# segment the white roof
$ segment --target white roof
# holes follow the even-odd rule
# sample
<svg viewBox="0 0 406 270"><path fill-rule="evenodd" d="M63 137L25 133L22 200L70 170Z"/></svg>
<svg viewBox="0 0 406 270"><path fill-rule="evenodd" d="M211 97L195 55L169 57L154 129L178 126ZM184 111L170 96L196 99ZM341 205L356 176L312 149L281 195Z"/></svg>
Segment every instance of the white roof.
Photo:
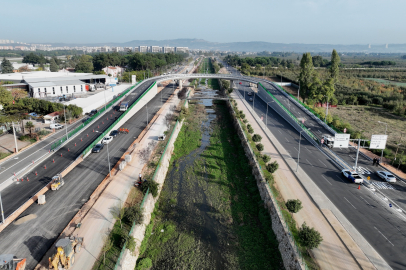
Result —
<svg viewBox="0 0 406 270"><path fill-rule="evenodd" d="M35 71L31 71L33 72L12 73L4 74L0 74L0 80L20 80L20 81L24 80L28 82L29 81L37 80L42 81L48 81L52 78L62 78L60 80L65 77L65 80L76 79L80 79L101 78L105 78L109 76L105 75L95 75L91 73L79 73L61 72L57 72Z"/></svg>
<svg viewBox="0 0 406 270"><path fill-rule="evenodd" d="M60 81L50 81L32 82L28 82L29 85L34 88L37 87L53 87L58 86L75 85L81 85L85 83L79 80L66 80L62 81L62 80Z"/></svg>

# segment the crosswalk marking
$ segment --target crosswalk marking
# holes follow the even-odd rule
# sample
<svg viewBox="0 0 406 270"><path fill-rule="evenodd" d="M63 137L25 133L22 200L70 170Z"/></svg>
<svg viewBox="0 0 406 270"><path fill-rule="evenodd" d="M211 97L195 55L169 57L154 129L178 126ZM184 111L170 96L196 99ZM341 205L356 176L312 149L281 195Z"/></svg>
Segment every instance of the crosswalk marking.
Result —
<svg viewBox="0 0 406 270"><path fill-rule="evenodd" d="M377 182L373 181L372 184L379 189L395 189L391 184L384 182Z"/></svg>

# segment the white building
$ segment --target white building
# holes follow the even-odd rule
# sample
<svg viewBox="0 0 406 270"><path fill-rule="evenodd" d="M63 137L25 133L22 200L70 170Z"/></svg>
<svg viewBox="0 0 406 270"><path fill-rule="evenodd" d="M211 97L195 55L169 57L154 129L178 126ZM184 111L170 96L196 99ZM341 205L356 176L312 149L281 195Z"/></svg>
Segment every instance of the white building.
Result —
<svg viewBox="0 0 406 270"><path fill-rule="evenodd" d="M148 47L146 46L139 46L139 52L143 53L144 51L146 53L148 51Z"/></svg>
<svg viewBox="0 0 406 270"><path fill-rule="evenodd" d="M124 68L118 66L114 66L116 67L108 66L110 67L106 67L102 69L107 75L111 74L111 77L117 77L119 75L123 74L125 72L125 68Z"/></svg>
<svg viewBox="0 0 406 270"><path fill-rule="evenodd" d="M112 47L112 51L115 52L122 52L123 51L123 47Z"/></svg>
<svg viewBox="0 0 406 270"><path fill-rule="evenodd" d="M148 50L152 53L157 53L161 52L161 49L163 49L159 46L150 46L150 50Z"/></svg>
<svg viewBox="0 0 406 270"><path fill-rule="evenodd" d="M110 52L111 51L111 47L107 46L104 46L100 48L100 52Z"/></svg>
<svg viewBox="0 0 406 270"><path fill-rule="evenodd" d="M162 51L165 53L168 53L175 52L175 48L173 47L162 47Z"/></svg>
<svg viewBox="0 0 406 270"><path fill-rule="evenodd" d="M189 51L188 47L176 47L175 50L177 52L182 52L187 53Z"/></svg>
<svg viewBox="0 0 406 270"><path fill-rule="evenodd" d="M127 52L132 52L133 50L133 48L131 47L124 47L124 52L129 53Z"/></svg>

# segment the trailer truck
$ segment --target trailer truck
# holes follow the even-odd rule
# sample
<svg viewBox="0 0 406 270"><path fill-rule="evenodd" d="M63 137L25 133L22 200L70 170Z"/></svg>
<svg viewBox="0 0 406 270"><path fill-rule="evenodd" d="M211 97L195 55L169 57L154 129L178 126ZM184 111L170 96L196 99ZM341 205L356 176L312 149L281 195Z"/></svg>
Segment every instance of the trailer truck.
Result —
<svg viewBox="0 0 406 270"><path fill-rule="evenodd" d="M121 103L120 107L120 111L126 111L128 108L128 102L124 102L122 103Z"/></svg>

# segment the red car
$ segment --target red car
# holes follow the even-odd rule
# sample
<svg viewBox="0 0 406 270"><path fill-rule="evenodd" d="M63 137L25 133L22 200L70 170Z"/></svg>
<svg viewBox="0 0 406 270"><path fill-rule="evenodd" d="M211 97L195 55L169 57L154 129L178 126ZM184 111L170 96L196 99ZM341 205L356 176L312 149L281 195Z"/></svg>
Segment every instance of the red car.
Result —
<svg viewBox="0 0 406 270"><path fill-rule="evenodd" d="M242 84L242 82L239 82L239 84Z"/></svg>

